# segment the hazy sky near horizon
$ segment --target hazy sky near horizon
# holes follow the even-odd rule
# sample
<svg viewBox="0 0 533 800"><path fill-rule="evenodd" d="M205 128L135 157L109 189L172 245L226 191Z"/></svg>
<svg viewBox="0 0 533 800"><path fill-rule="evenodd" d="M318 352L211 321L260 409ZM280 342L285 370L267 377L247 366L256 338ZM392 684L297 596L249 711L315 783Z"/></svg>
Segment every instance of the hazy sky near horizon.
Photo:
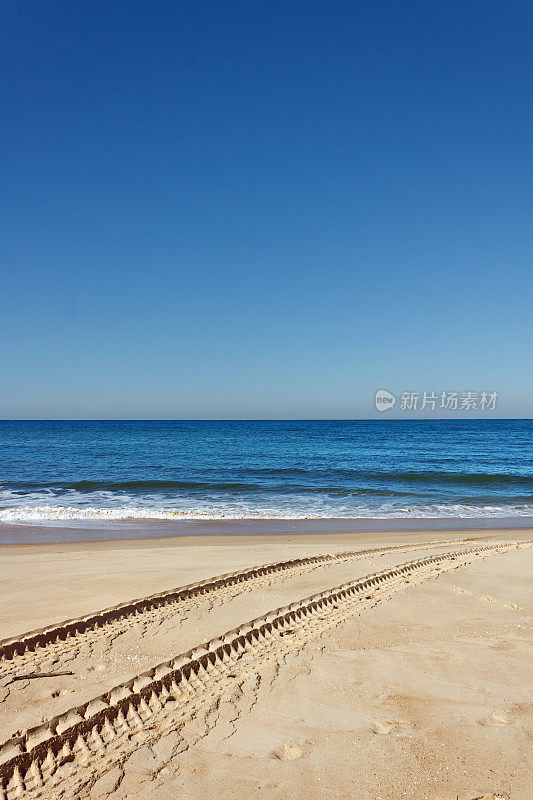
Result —
<svg viewBox="0 0 533 800"><path fill-rule="evenodd" d="M533 257L533 82L533 7L527 2L257 2L106 2L5 0L0 31L2 145L1 294L0 418L278 418L375 417L374 391L498 391L498 416L533 417L532 323Z"/></svg>

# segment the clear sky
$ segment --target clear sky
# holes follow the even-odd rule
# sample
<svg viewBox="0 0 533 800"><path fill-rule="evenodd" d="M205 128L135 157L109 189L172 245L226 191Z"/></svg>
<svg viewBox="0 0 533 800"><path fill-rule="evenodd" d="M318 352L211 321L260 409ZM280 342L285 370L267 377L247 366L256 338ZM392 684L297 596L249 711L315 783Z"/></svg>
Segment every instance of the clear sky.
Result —
<svg viewBox="0 0 533 800"><path fill-rule="evenodd" d="M205 2L4 0L0 26L1 120L1 283L0 418L201 418L372 417L375 390L499 391L499 416L533 417L532 323L533 269L533 58L533 8L529 2L315 2L311 0Z"/></svg>

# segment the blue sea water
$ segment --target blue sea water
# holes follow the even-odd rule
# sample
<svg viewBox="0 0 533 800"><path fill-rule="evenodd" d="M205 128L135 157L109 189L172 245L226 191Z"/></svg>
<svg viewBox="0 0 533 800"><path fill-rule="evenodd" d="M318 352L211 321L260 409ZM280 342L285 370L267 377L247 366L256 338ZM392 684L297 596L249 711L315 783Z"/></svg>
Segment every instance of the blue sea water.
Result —
<svg viewBox="0 0 533 800"><path fill-rule="evenodd" d="M533 420L429 420L407 421L378 420L374 421L0 421L0 522L51 523L74 520L227 519L271 519L530 516L533 512Z"/></svg>

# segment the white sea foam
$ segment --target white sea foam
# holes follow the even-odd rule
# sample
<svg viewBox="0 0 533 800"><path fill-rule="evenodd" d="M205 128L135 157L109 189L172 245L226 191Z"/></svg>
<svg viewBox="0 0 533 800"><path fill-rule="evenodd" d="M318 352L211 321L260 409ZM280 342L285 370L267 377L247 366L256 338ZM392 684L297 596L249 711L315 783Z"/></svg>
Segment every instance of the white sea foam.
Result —
<svg viewBox="0 0 533 800"><path fill-rule="evenodd" d="M47 505L31 505L0 508L0 523L46 523L76 521L189 520L193 521L255 519L340 519L440 518L445 517L470 518L479 517L525 517L533 515L533 506L470 506L454 504L444 504L419 507L374 507L356 506L334 507L315 506L305 503L300 510L295 510L295 503L282 507L270 507L214 504L187 508L142 506L138 505L111 505L107 507Z"/></svg>
<svg viewBox="0 0 533 800"><path fill-rule="evenodd" d="M267 500L258 492L252 497L243 498L212 495L201 498L184 495L171 497L158 493L135 495L125 492L117 493L105 490L88 493L76 490L53 491L46 489L22 493L0 485L0 523L43 524L82 522L181 520L201 521L220 520L270 520L353 519L433 518L452 517L463 518L486 517L527 517L533 515L533 506L529 504L484 505L443 503L439 504L408 503L395 501L355 502L303 494L279 495Z"/></svg>

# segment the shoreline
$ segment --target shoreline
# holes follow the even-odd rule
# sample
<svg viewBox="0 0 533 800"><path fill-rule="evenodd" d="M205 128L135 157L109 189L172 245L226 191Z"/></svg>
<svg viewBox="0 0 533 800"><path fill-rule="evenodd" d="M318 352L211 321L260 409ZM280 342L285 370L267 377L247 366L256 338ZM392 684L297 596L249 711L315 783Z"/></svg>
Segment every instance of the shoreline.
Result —
<svg viewBox="0 0 533 800"><path fill-rule="evenodd" d="M435 517L408 518L319 518L302 520L286 519L254 519L194 521L190 520L168 521L149 520L145 521L132 521L47 525L0 523L0 547L19 545L83 544L93 542L148 541L198 538L215 539L233 537L277 537L315 535L383 534L392 535L399 533L460 533L533 530L533 517Z"/></svg>

